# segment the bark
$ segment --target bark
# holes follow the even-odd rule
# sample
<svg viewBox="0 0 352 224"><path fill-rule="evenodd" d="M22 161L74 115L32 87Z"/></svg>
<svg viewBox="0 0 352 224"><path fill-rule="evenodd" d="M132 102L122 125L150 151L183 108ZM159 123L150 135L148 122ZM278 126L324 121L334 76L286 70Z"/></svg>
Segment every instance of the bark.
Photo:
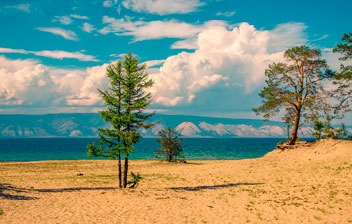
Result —
<svg viewBox="0 0 352 224"><path fill-rule="evenodd" d="M128 153L126 153L125 157L124 168L124 172L123 187L125 188L127 187L127 183L128 167Z"/></svg>
<svg viewBox="0 0 352 224"><path fill-rule="evenodd" d="M121 190L122 186L122 172L121 157L120 140L121 140L119 135L118 138L118 144L119 148L118 155L118 161L119 177L119 187ZM119 80L118 84L119 98L118 97L119 101L118 112L118 116L121 117L121 104L120 104L122 100L121 97L121 83ZM119 125L118 128L118 132L122 131L121 130L121 125Z"/></svg>
<svg viewBox="0 0 352 224"><path fill-rule="evenodd" d="M122 171L121 167L122 169L121 164L121 153L119 149L118 156L118 162L119 176L119 188L122 188Z"/></svg>
<svg viewBox="0 0 352 224"><path fill-rule="evenodd" d="M169 153L168 158L168 162L171 162L171 155Z"/></svg>
<svg viewBox="0 0 352 224"><path fill-rule="evenodd" d="M300 118L301 108L297 108L299 109L296 109L295 119L292 130L290 138L288 144L290 145L294 145L297 139L297 135L299 126Z"/></svg>

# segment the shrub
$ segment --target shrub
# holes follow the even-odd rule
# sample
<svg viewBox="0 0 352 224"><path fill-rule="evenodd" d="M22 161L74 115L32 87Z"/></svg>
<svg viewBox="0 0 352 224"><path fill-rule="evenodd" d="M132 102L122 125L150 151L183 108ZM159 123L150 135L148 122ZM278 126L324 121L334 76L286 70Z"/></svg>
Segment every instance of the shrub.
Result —
<svg viewBox="0 0 352 224"><path fill-rule="evenodd" d="M185 146L182 145L182 140L178 133L175 130L168 127L167 130L163 130L159 131L158 135L160 136L160 139L158 139L154 140L161 143L161 148L160 150L156 150L156 154L155 157L158 158L160 157L158 156L165 157L168 162L175 161L182 159L186 156L181 154Z"/></svg>

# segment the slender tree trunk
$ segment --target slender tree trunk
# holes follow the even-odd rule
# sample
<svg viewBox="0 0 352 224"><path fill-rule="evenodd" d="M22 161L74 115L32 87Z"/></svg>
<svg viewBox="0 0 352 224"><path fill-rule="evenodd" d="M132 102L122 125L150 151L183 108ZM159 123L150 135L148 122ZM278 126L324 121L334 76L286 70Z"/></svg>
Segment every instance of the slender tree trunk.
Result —
<svg viewBox="0 0 352 224"><path fill-rule="evenodd" d="M126 188L127 186L127 182L128 166L128 153L126 153L125 156L124 168L124 172L123 187Z"/></svg>
<svg viewBox="0 0 352 224"><path fill-rule="evenodd" d="M171 162L171 155L169 155L168 158L168 162Z"/></svg>
<svg viewBox="0 0 352 224"><path fill-rule="evenodd" d="M118 155L118 160L119 178L119 187L121 190L122 186L122 172L121 157L121 153L120 136L118 136L118 144L119 148ZM121 100L122 102L121 95L121 81L119 81L118 84L118 89L119 93L118 98L119 102L118 111L118 116L120 119L121 115ZM118 128L118 132L122 131L121 130L121 125L119 125Z"/></svg>
<svg viewBox="0 0 352 224"><path fill-rule="evenodd" d="M119 149L118 154L118 162L119 176L119 187L121 190L122 186L122 171L121 167L122 169L121 164L121 152Z"/></svg>
<svg viewBox="0 0 352 224"><path fill-rule="evenodd" d="M296 141L297 137L298 129L300 121L300 118L301 108L297 108L299 109L296 109L295 119L292 130L290 138L288 144L290 145L294 145Z"/></svg>

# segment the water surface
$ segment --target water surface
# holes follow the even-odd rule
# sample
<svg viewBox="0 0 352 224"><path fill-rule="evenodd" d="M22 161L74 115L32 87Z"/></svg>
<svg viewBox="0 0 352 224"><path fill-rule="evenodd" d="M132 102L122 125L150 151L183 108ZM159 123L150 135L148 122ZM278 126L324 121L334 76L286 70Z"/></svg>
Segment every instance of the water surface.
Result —
<svg viewBox="0 0 352 224"><path fill-rule="evenodd" d="M99 139L87 138L0 138L0 161L32 161L55 160L68 160L91 159L103 159L102 157L96 158L86 156L88 142L95 141ZM283 139L275 138L184 138L183 143L188 146L183 150L186 155L186 160L232 160L248 158L257 158L262 156L273 149L277 143ZM153 139L149 138L144 138L136 145L136 149L130 155L130 159L154 159L155 150L160 148L160 144Z"/></svg>

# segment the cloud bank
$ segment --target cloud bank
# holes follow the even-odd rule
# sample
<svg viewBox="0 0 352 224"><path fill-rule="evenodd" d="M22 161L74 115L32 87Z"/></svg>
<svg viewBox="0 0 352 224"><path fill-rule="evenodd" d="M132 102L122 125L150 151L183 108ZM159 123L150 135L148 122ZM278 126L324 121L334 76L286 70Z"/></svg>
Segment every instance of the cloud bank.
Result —
<svg viewBox="0 0 352 224"><path fill-rule="evenodd" d="M226 110L225 102L230 100L234 106L238 106L243 102L250 100L249 96L262 87L265 78L264 73L265 69L269 63L283 60L283 51L288 48L305 42L304 25L299 23L282 24L271 30L259 30L247 23L242 23L230 30L226 24L214 23L210 26L203 25L195 39L193 40L196 50L191 53L183 52L169 57L164 60L154 60L146 62L151 78L155 81L155 85L150 89L153 95L153 108L164 109L168 107L185 107L202 102L206 106L218 107L223 106ZM59 105L69 107L100 107L102 103L101 98L97 92L97 88L103 89L107 87L106 69L108 64L91 67L81 70L62 70L46 66L32 60L10 60L0 55L0 78L5 81L0 84L0 104L7 105L25 105L36 106ZM190 37L195 31L191 27L189 32ZM42 55L50 56L50 52L42 53ZM9 49L8 51L25 51ZM139 37L149 37L144 34ZM216 94L216 99L212 98Z"/></svg>
<svg viewBox="0 0 352 224"><path fill-rule="evenodd" d="M262 86L265 77L264 72L268 64L276 61L283 60L283 51L287 48L304 42L303 25L299 23L293 24L294 23L280 25L273 30L257 30L254 26L242 22L239 26L231 30L226 29L224 26L213 26L201 32L196 40L197 50L193 53L189 53L183 52L174 56L167 58L158 72L151 75L155 81L155 85L151 90L154 96L155 103L167 106L175 106L181 104L190 104L196 99L197 94L207 89L217 88L220 91L228 90L234 93L240 91L243 98ZM276 46L271 44L276 42Z"/></svg>

